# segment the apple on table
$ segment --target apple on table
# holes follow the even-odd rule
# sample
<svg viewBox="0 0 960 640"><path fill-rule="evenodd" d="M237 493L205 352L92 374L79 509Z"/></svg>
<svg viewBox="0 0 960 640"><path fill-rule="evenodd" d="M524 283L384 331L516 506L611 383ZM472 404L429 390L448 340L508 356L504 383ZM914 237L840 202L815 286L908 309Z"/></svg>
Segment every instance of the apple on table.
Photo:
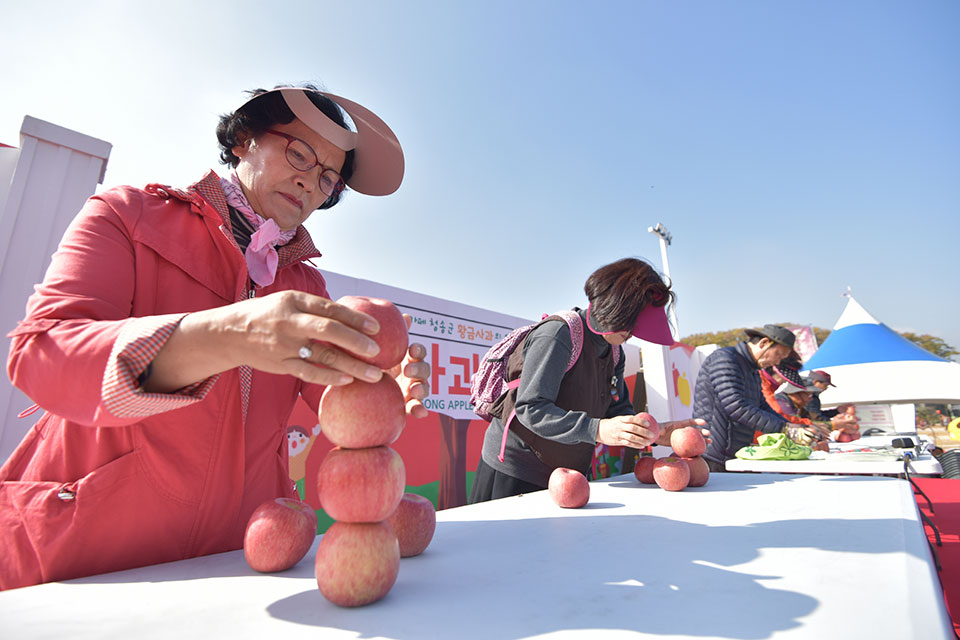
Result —
<svg viewBox="0 0 960 640"><path fill-rule="evenodd" d="M317 516L313 508L307 503L291 498L281 497L261 504L252 514L245 530L243 549L246 562L254 570L262 572L273 572L282 571L296 565L306 554L312 545L317 532Z"/></svg>
<svg viewBox="0 0 960 640"><path fill-rule="evenodd" d="M653 473L653 468L656 462L656 458L649 456L641 456L637 461L634 467L634 474L638 481L645 484L655 484Z"/></svg>
<svg viewBox="0 0 960 640"><path fill-rule="evenodd" d="M687 463L689 470L689 478L688 487L698 487L705 486L709 480L710 472L709 467L705 459L701 455L689 458L682 458Z"/></svg>
<svg viewBox="0 0 960 640"><path fill-rule="evenodd" d="M554 469L549 478L548 483L549 495L557 505L563 508L579 508L585 505L589 500L590 490L589 483L584 475L578 471L570 468L559 467Z"/></svg>
<svg viewBox="0 0 960 640"><path fill-rule="evenodd" d="M690 478L690 471L689 466L686 461L681 458L672 456L658 459L655 464L653 470L654 478L658 486L667 491L680 491L684 489L688 486Z"/></svg>
<svg viewBox="0 0 960 640"><path fill-rule="evenodd" d="M412 493L405 492L397 508L386 520L397 536L401 558L411 557L421 554L428 546L432 540L436 527L436 513L433 503L425 497Z"/></svg>
<svg viewBox="0 0 960 640"><path fill-rule="evenodd" d="M396 535L387 522L365 523L334 522L320 540L315 561L315 575L320 592L329 601L339 606L348 607L362 606L379 600L387 594L394 584L399 572L400 551Z"/></svg>

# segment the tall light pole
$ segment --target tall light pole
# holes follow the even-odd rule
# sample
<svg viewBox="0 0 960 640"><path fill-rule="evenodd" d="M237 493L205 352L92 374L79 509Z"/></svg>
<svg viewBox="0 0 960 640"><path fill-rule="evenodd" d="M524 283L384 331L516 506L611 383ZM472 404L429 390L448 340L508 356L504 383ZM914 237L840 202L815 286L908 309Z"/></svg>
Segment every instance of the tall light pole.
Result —
<svg viewBox="0 0 960 640"><path fill-rule="evenodd" d="M659 237L662 263L664 276L667 278L669 284L672 286L672 280L670 276L667 254L667 247L672 243L672 236L668 230L660 222L654 227L648 227L648 231ZM678 340L680 336L675 307L671 306L670 310L671 322L675 333L674 338Z"/></svg>

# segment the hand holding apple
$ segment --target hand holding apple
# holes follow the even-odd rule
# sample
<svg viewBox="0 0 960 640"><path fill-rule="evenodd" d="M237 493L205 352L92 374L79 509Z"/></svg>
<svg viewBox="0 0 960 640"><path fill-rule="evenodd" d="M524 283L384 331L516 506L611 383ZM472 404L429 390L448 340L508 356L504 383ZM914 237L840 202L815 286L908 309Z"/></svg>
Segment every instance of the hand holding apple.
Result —
<svg viewBox="0 0 960 640"><path fill-rule="evenodd" d="M668 422L661 424L660 436L656 439L656 444L663 446L671 446L670 438L674 430L687 427L704 427L706 424L705 420L699 418ZM704 439L707 446L712 442L709 429L701 428L700 432Z"/></svg>
<svg viewBox="0 0 960 640"><path fill-rule="evenodd" d="M338 298L337 303L373 317L379 323L379 331L371 336L380 348L380 352L371 357L358 356L362 360L381 369L388 370L401 363L407 350L409 337L406 323L401 312L394 304L384 299L349 295Z"/></svg>
<svg viewBox="0 0 960 640"><path fill-rule="evenodd" d="M425 418L429 414L423 402L429 395L430 364L424 361L427 353L426 348L421 343L411 343L402 363L389 370L388 375L395 379L403 392L407 414L415 418ZM409 329L411 317L404 313L404 318Z"/></svg>
<svg viewBox="0 0 960 640"><path fill-rule="evenodd" d="M617 416L600 420L596 439L598 443L605 444L609 446L626 446L637 449L641 449L653 443L661 433L659 424L650 414L642 412L635 415Z"/></svg>
<svg viewBox="0 0 960 640"><path fill-rule="evenodd" d="M693 426L683 427L671 429L670 442L671 447L677 456L683 458L691 458L700 456L706 452L706 441L700 430Z"/></svg>

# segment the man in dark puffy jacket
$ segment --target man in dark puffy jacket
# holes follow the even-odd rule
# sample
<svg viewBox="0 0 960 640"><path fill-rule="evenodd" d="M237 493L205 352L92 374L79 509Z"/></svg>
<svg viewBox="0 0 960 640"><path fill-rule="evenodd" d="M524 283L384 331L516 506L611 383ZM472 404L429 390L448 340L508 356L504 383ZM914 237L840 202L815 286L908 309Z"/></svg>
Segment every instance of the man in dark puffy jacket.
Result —
<svg viewBox="0 0 960 640"><path fill-rule="evenodd" d="M782 431L791 424L771 409L762 395L758 370L776 365L793 351L795 338L793 333L781 326L767 324L760 330L746 329L748 340L731 347L720 348L706 358L699 372L695 387L693 415L706 421L712 440L704 456L711 471L723 471L726 460L734 458L736 451L752 442L755 432L774 433Z"/></svg>

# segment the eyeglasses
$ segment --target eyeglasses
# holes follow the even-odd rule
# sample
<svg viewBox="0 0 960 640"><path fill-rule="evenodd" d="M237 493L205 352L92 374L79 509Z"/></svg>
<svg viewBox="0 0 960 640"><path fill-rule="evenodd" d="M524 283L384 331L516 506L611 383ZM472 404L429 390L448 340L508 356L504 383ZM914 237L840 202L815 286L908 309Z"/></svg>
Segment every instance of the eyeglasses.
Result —
<svg viewBox="0 0 960 640"><path fill-rule="evenodd" d="M288 142L285 151L286 159L291 166L301 172L306 172L317 166L322 168L319 178L319 188L327 197L334 197L340 194L345 188L345 184L339 173L332 169L324 167L318 160L315 151L303 140L276 130L269 129L265 132L285 138Z"/></svg>

